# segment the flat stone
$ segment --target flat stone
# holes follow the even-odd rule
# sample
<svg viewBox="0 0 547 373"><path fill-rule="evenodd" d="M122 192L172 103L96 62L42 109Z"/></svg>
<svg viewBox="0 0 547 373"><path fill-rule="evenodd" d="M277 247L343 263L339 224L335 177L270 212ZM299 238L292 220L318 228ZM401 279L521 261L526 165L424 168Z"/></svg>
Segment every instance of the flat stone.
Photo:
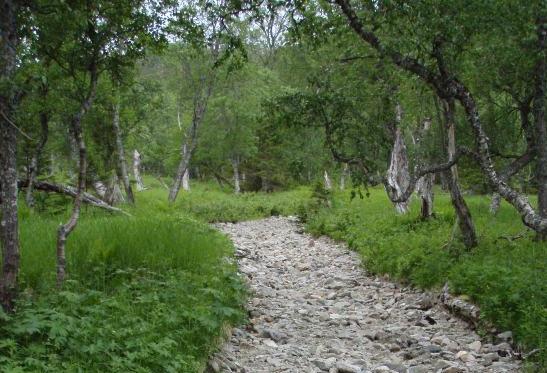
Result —
<svg viewBox="0 0 547 373"><path fill-rule="evenodd" d="M361 373L362 369L358 366L353 365L345 362L336 362L336 367L339 373Z"/></svg>

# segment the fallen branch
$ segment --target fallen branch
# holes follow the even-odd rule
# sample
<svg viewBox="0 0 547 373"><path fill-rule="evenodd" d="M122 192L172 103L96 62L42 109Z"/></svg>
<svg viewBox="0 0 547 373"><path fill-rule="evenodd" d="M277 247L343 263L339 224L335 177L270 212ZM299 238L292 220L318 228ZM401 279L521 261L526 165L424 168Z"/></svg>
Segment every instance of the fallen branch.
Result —
<svg viewBox="0 0 547 373"><path fill-rule="evenodd" d="M32 184L34 189L38 190L66 195L75 198L77 193L76 187L69 186L57 184L45 181L36 181ZM131 216L130 214L116 207L112 206L108 204L102 200L84 191L82 199L82 202L92 205L92 206L102 208L107 210L113 212L121 213L126 215ZM28 187L28 180L18 180L18 188L24 188Z"/></svg>

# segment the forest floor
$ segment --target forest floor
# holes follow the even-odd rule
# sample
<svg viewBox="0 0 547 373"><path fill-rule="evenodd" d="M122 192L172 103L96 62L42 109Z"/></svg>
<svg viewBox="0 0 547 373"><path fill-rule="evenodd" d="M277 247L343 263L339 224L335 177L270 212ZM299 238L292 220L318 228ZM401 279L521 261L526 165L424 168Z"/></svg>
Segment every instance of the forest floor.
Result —
<svg viewBox="0 0 547 373"><path fill-rule="evenodd" d="M499 340L494 344L485 342L464 322L454 317L435 302L435 298L430 295L366 273L357 254L343 245L324 237L315 238L303 232L303 227L292 218L271 217L266 219L239 223L221 223L216 225L234 241L240 271L247 279L252 294L248 301L249 323L243 328L234 328L231 337L209 363L209 370L215 372L413 372L514 372L519 370L520 362L511 358L512 350L506 342Z"/></svg>

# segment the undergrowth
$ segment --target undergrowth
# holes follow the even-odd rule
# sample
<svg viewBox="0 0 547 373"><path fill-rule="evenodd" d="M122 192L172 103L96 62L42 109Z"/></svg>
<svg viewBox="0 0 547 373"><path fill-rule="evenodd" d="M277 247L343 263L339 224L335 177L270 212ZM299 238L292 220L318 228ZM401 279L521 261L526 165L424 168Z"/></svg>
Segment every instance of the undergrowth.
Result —
<svg viewBox="0 0 547 373"><path fill-rule="evenodd" d="M315 214L307 216L307 229L314 234L324 234L346 242L362 255L366 269L373 273L390 275L394 279L422 288L439 288L448 281L453 292L467 296L481 307L481 317L485 327L493 325L499 330L512 330L520 347L530 350L540 348L534 357L538 364L544 365L546 361L547 309L547 249L544 243L536 242L532 233L526 230L518 216L510 206L504 205L495 217L489 211L489 198L481 196L470 196L466 197L477 227L480 243L478 247L469 252L464 249L455 226L455 217L447 195L440 193L436 195L435 206L436 218L426 221L420 220L418 200L413 201L410 215L397 216L382 189L371 189L369 198L350 198L350 193L335 193L333 207L321 209Z"/></svg>
<svg viewBox="0 0 547 373"><path fill-rule="evenodd" d="M228 327L243 321L243 304L246 292L232 261L233 247L228 239L178 206L164 205L165 196L151 190L138 194L137 207L123 206L132 216L114 215L86 207L79 224L67 242L67 266L69 277L61 291L55 290L55 249L56 227L66 219L68 206L55 197L43 202L58 205L56 209L44 209L55 213L31 212L23 208L21 214L21 252L20 295L15 314L0 313L0 372L201 372L206 359Z"/></svg>

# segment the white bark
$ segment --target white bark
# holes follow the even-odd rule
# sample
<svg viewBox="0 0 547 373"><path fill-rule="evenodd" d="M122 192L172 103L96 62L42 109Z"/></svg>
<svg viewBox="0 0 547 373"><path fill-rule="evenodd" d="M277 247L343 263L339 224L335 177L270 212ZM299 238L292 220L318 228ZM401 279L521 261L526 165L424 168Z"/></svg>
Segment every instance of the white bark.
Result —
<svg viewBox="0 0 547 373"><path fill-rule="evenodd" d="M98 180L97 180L93 182L93 187L98 196L102 199L104 199L107 191L107 188L102 181Z"/></svg>
<svg viewBox="0 0 547 373"><path fill-rule="evenodd" d="M345 185L346 177L349 176L349 167L347 163L344 163L343 168L343 169L340 180L340 190L344 190L345 189Z"/></svg>
<svg viewBox="0 0 547 373"><path fill-rule="evenodd" d="M133 153L133 171L136 182L137 191L141 191L145 189L140 172L141 156L139 152L135 149Z"/></svg>
<svg viewBox="0 0 547 373"><path fill-rule="evenodd" d="M332 188L332 183L328 174L326 170L324 172L324 186L326 190L331 190Z"/></svg>
<svg viewBox="0 0 547 373"><path fill-rule="evenodd" d="M239 159L236 157L231 159L232 166L233 168L234 186L234 190L235 194L239 194L241 192L240 185L239 165Z"/></svg>
<svg viewBox="0 0 547 373"><path fill-rule="evenodd" d="M182 186L183 190L188 191L190 191L189 176L189 165L187 165L184 173L182 179ZM186 158L187 156L187 146L188 145L184 144L183 149L183 157Z"/></svg>
<svg viewBox="0 0 547 373"><path fill-rule="evenodd" d="M393 192L394 197L400 198L410 185L410 178L407 151L402 132L399 125L401 121L402 111L400 104L397 104L396 109L396 118L395 139L390 161L390 165L387 174L387 182ZM409 200L402 202L395 202L394 205L397 213L402 214L408 213L409 209Z"/></svg>

